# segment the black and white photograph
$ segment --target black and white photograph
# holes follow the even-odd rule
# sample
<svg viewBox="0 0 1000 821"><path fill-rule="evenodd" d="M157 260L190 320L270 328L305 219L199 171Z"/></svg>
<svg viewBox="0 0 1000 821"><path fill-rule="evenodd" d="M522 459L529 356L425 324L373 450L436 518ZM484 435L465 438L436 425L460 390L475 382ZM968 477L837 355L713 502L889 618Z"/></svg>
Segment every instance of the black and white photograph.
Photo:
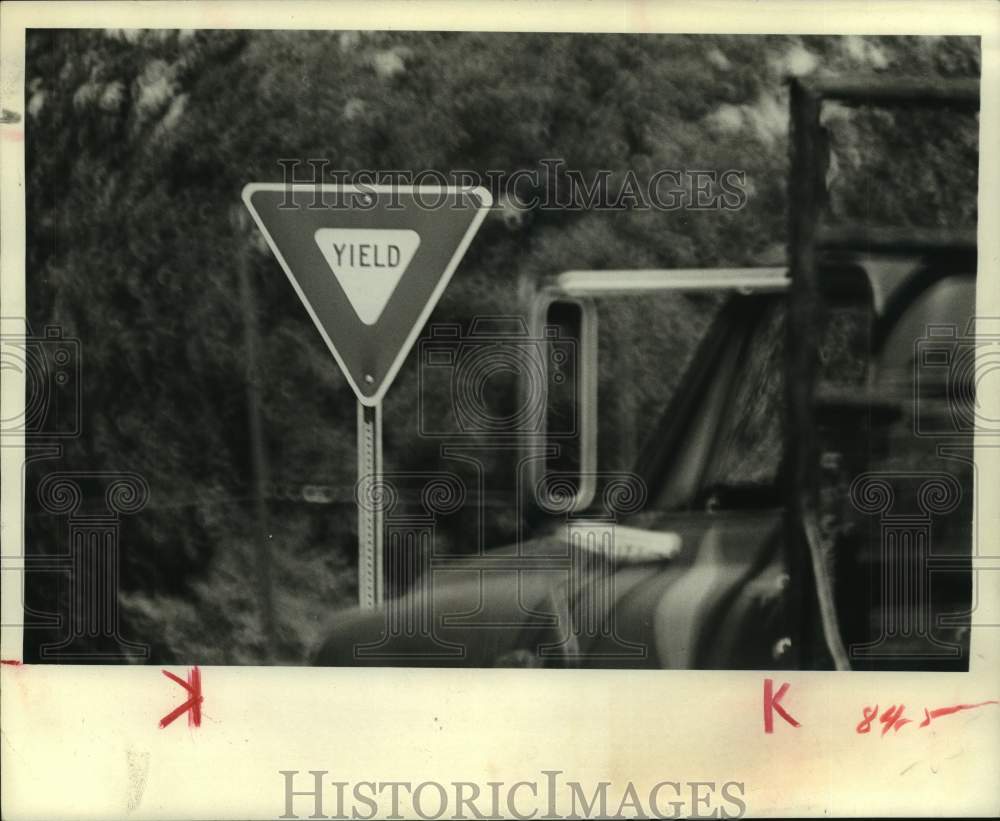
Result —
<svg viewBox="0 0 1000 821"><path fill-rule="evenodd" d="M525 686L555 667L569 692L594 671L643 671L667 688L675 671L756 671L753 720L770 736L807 726L798 674L932 673L960 683L976 663L976 631L996 629L996 534L986 525L997 491L981 481L978 454L1000 443L1000 317L981 310L983 211L980 104L986 40L976 34L483 30L424 25L337 26L334 2L323 26L263 26L238 4L213 4L195 26L25 25L21 93L3 98L3 166L23 151L17 177L23 282L5 277L2 341L4 451L19 464L4 471L4 676L149 667L164 689L150 715L153 730L198 736L211 724L210 679L215 669L306 668L336 678L342 668L506 670ZM1000 713L996 687L930 704L892 704L872 693L845 732L893 743ZM602 808L604 818L755 814L740 774L672 804L653 793ZM322 817L318 762L290 757L271 785L274 817ZM473 818L546 805L483 793ZM349 817L359 798L352 805L326 788L328 817Z"/></svg>
<svg viewBox="0 0 1000 821"><path fill-rule="evenodd" d="M974 372L979 47L976 38L51 30L29 32L26 46L27 390L25 658L40 662L712 668L965 670L972 603ZM474 220L478 225L445 290L433 292ZM374 436L380 463L356 454Z"/></svg>

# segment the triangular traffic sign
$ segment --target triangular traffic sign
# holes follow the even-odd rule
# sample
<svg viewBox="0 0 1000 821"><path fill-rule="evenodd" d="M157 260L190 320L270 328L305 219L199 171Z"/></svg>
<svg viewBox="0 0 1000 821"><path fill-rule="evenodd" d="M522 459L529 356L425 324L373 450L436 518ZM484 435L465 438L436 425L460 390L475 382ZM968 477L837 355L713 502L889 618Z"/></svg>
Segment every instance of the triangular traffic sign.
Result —
<svg viewBox="0 0 1000 821"><path fill-rule="evenodd" d="M362 322L374 326L399 283L420 243L420 236L414 230L319 228L313 236L330 268ZM371 250L370 259L368 254L355 253L359 249Z"/></svg>
<svg viewBox="0 0 1000 821"><path fill-rule="evenodd" d="M362 404L373 407L381 401L460 261L492 202L489 192L482 188L468 189L431 187L320 185L311 184L252 183L243 188L243 200Z"/></svg>

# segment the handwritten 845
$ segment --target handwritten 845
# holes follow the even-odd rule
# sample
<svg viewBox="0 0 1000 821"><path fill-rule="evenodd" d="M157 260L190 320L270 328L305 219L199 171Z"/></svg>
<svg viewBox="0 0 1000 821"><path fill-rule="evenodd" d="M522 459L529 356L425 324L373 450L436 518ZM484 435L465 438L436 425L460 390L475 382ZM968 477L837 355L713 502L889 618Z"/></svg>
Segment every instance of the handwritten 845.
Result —
<svg viewBox="0 0 1000 821"><path fill-rule="evenodd" d="M885 736L891 729L894 733L907 724L914 722L904 716L905 708L904 704L888 706L879 716L879 705L863 708L864 719L856 725L857 734L865 734L870 732L872 723L877 718L882 725L881 735ZM929 710L923 707L924 718L916 727L921 728L929 726L935 719L962 711L974 709L988 705L998 704L998 700L990 700L971 704L958 704Z"/></svg>
<svg viewBox="0 0 1000 821"><path fill-rule="evenodd" d="M785 682L775 691L773 679L768 678L764 680L763 697L763 710L764 732L768 734L774 733L775 715L779 716L788 725L797 729L802 726L789 710L791 706L781 703L789 692L790 684ZM914 723L915 719L906 717L906 704L892 704L880 713L878 704L862 708L863 719L854 727L857 734L867 734L871 732L873 723L877 720L881 723L881 736L885 736L891 729L895 733L908 724ZM923 718L915 727L924 729L937 719L957 713L987 706L1000 704L999 700L994 699L973 703L963 703L930 709L923 707Z"/></svg>

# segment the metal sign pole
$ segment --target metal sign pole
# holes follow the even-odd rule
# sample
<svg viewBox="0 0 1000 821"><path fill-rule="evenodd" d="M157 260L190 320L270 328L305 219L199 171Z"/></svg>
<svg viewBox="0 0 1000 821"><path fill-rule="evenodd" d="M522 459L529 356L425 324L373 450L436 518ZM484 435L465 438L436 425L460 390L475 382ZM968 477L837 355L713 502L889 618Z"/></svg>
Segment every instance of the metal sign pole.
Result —
<svg viewBox="0 0 1000 821"><path fill-rule="evenodd" d="M358 402L357 407L358 471L359 482L366 480L372 483L372 493L365 504L358 504L359 571L358 576L359 604L364 609L375 609L383 602L383 511L380 503L381 491L378 485L382 472L382 422L381 403L371 407Z"/></svg>
<svg viewBox="0 0 1000 821"><path fill-rule="evenodd" d="M383 550L384 490L382 486L381 401L452 276L493 202L488 189L445 188L454 202L450 208L427 211L422 194L440 195L442 189L401 186L358 187L346 185L251 183L243 187L243 201L359 400L357 415L359 498L358 522L359 554L358 588L361 609L378 608L384 599ZM346 198L349 208L316 207L326 193ZM415 227L400 228L397 200ZM383 268L384 277L371 279L371 267ZM405 277L405 298L398 293ZM295 202L294 194L305 195Z"/></svg>

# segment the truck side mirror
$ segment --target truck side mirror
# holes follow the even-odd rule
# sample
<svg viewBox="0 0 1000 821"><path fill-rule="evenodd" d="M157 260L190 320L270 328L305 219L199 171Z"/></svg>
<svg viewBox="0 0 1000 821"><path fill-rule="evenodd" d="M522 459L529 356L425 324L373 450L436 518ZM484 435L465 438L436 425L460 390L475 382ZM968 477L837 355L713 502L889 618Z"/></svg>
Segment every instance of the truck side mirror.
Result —
<svg viewBox="0 0 1000 821"><path fill-rule="evenodd" d="M543 365L537 385L533 380L521 380L520 407L540 404L539 426L524 430L522 440L526 471L525 503L530 511L565 514L577 512L589 506L596 491L597 445L598 328L596 306L589 298L572 298L544 292L537 294L531 313L531 337L539 349L539 360Z"/></svg>

